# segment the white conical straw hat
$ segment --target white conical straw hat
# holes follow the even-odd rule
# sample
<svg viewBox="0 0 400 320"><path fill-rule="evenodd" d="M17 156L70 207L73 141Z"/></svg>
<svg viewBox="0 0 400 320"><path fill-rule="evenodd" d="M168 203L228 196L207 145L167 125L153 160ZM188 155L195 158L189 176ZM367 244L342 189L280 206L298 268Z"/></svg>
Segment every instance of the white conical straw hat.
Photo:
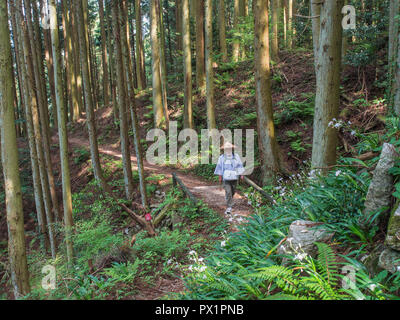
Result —
<svg viewBox="0 0 400 320"><path fill-rule="evenodd" d="M237 148L237 147L228 141L226 142L225 142L221 148L222 149L230 149Z"/></svg>

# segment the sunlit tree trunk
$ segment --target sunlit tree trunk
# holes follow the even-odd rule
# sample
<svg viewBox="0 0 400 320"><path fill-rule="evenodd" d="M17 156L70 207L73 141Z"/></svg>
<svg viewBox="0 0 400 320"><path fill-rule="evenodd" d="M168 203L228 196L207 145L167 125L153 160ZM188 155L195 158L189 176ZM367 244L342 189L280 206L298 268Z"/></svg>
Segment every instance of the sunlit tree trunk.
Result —
<svg viewBox="0 0 400 320"><path fill-rule="evenodd" d="M240 41L235 38L233 42L232 52L232 56L233 62L238 62L239 58L240 48ZM240 8L239 9L240 1L241 0L234 0L234 22L233 27L237 29L239 24Z"/></svg>
<svg viewBox="0 0 400 320"><path fill-rule="evenodd" d="M197 88L203 95L205 92L205 88L206 84L205 79L205 58L204 35L204 1L196 1L194 7L195 7L196 23L196 82ZM186 13L183 7L183 12L184 21L185 23L186 15L189 22L189 12ZM183 33L189 32L189 43L190 41L190 25L188 25L189 31L185 30L185 26L183 24ZM185 41L185 34L182 40Z"/></svg>
<svg viewBox="0 0 400 320"><path fill-rule="evenodd" d="M126 91L125 81L126 81L124 66L127 67L123 62L121 42L121 32L125 32L124 30L120 30L120 26L118 22L119 10L119 6L117 2L113 2L112 7L113 35L115 43L115 54L116 72L118 96L117 101L119 109L120 121L120 132L121 148L126 198L131 200L133 193L133 181L131 164L128 133L127 112L130 105L127 92Z"/></svg>
<svg viewBox="0 0 400 320"><path fill-rule="evenodd" d="M205 40L206 76L206 94L207 116L207 129L216 129L215 110L214 81L213 61L212 57L213 53L213 46L212 23L212 0L205 0Z"/></svg>
<svg viewBox="0 0 400 320"><path fill-rule="evenodd" d="M291 48L293 48L293 0L287 0L287 8L288 12L287 25L288 43L288 47Z"/></svg>
<svg viewBox="0 0 400 320"><path fill-rule="evenodd" d="M268 5L266 1L262 0L254 0L255 26L255 60L256 82L257 130L258 128L259 143L262 153L262 167L264 183L271 183L280 169L279 152L275 131L273 119L272 96L270 74L269 32L268 9Z"/></svg>
<svg viewBox="0 0 400 320"><path fill-rule="evenodd" d="M81 65L83 78L83 85L85 98L86 114L89 137L90 149L93 169L96 180L100 181L102 178L102 173L100 163L98 148L97 135L95 122L94 105L91 92L90 81L89 65L86 45L85 28L83 17L82 3L81 0L75 1L74 2L75 7L74 7L77 19L77 25L79 44L79 49L81 61Z"/></svg>
<svg viewBox="0 0 400 320"><path fill-rule="evenodd" d="M225 0L219 0L219 14L218 18L219 24L219 42L221 50L222 56L222 61L226 63L228 58L227 54L226 33L225 3Z"/></svg>
<svg viewBox="0 0 400 320"><path fill-rule="evenodd" d="M66 107L64 101L63 90L62 63L59 42L56 5L56 0L50 0L50 8L54 8L51 12L51 25L55 27L51 32L52 49L53 53L55 86L56 88L56 99L58 118L58 127L60 151L61 169L63 196L64 218L67 258L70 267L73 263L73 255L72 232L73 223L72 210L72 203L71 186L69 165L67 128L64 108Z"/></svg>
<svg viewBox="0 0 400 320"><path fill-rule="evenodd" d="M321 27L318 54L318 60L316 68L317 84L315 106L312 160L312 168L324 168L336 164L336 156L337 138L338 134L337 129L329 125L332 120L338 117L340 90L341 52L342 30L341 22L342 16L341 12L344 1L342 0L324 2L321 7Z"/></svg>
<svg viewBox="0 0 400 320"><path fill-rule="evenodd" d="M175 0L175 9L176 21L176 40L178 52L182 50L182 22L181 18L182 14L181 4L182 0Z"/></svg>
<svg viewBox="0 0 400 320"><path fill-rule="evenodd" d="M152 87L153 95L154 121L154 125L156 128L165 127L165 120L163 108L161 80L160 67L160 56L159 41L157 29L156 0L151 0L150 14L151 26L150 35L151 39L152 53L152 67L153 89Z"/></svg>
<svg viewBox="0 0 400 320"><path fill-rule="evenodd" d="M182 24L183 38L184 64L184 121L184 128L193 128L192 98L192 77L191 54L190 29L189 1L190 0L182 0ZM199 15L198 11L196 15Z"/></svg>
<svg viewBox="0 0 400 320"><path fill-rule="evenodd" d="M141 11L140 0L135 0L136 34L136 70L138 82L138 87L140 91L146 88L146 81L145 64L145 60L143 44L142 27L142 20Z"/></svg>
<svg viewBox="0 0 400 320"><path fill-rule="evenodd" d="M24 220L22 202L22 194L19 175L18 160L18 151L14 121L14 114L12 84L13 79L12 68L12 61L10 39L10 35L8 27L8 18L7 1L0 1L0 70L0 118L1 156L4 178L8 234L8 255L10 264L11 278L14 294L16 299L29 293L30 289L25 240L24 227Z"/></svg>
<svg viewBox="0 0 400 320"><path fill-rule="evenodd" d="M110 89L109 82L108 65L108 61L107 42L105 26L104 11L104 5L103 0L98 0L99 6L99 14L101 33L102 60L103 76L103 95L104 105L107 106L110 104Z"/></svg>

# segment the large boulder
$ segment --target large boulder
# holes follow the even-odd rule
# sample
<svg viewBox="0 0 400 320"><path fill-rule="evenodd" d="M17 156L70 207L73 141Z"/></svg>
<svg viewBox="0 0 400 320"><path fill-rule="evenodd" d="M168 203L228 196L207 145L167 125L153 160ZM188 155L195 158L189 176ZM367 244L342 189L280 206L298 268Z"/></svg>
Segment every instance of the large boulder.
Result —
<svg viewBox="0 0 400 320"><path fill-rule="evenodd" d="M388 143L384 143L380 157L380 159L374 171L372 180L369 187L365 203L365 208L363 212L363 218L361 222L362 225L366 226L367 222L371 216L384 207L389 207L393 186L393 176L389 173L389 169L393 168L396 159L398 155L394 146ZM375 224L379 223L375 220Z"/></svg>
<svg viewBox="0 0 400 320"><path fill-rule="evenodd" d="M379 258L379 262L378 265L383 269L384 269L392 273L399 272L400 272L400 252L393 250L389 248L387 248L380 254Z"/></svg>
<svg viewBox="0 0 400 320"><path fill-rule="evenodd" d="M385 243L386 245L392 249L400 251L400 206L397 207L397 208L392 214L389 221Z"/></svg>
<svg viewBox="0 0 400 320"><path fill-rule="evenodd" d="M278 253L284 255L288 254L291 255L298 255L307 254L313 257L317 255L318 251L317 247L314 242L327 242L333 237L334 233L330 232L323 228L322 224L310 221L302 220L297 220L291 224L289 229L289 233L287 238L281 245L278 249ZM287 260L285 258L283 262L284 264Z"/></svg>

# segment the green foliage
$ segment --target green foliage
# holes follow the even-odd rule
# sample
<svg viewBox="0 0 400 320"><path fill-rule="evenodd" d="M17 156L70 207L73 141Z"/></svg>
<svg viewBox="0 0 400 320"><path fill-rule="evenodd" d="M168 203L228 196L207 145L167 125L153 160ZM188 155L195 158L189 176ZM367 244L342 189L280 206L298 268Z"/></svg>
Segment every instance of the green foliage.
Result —
<svg viewBox="0 0 400 320"><path fill-rule="evenodd" d="M287 96L282 100L278 104L280 108L280 111L275 113L274 118L274 124L278 125L300 120L312 120L314 113L314 108L315 98L314 94L303 94L304 101L295 101L291 96Z"/></svg>
<svg viewBox="0 0 400 320"><path fill-rule="evenodd" d="M75 148L74 151L75 155L76 153L77 155L74 159L74 163L77 164L79 164L85 162L90 159L90 152L85 148Z"/></svg>

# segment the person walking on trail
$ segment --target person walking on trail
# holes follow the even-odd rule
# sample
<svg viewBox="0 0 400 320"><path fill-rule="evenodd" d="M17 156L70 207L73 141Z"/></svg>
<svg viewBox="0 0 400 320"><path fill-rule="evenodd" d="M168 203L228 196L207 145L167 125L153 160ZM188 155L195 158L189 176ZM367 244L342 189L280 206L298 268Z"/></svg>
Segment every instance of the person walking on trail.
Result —
<svg viewBox="0 0 400 320"><path fill-rule="evenodd" d="M235 146L229 142L225 142L221 149L223 153L219 158L214 174L219 176L219 183L223 182L223 186L225 190L225 195L227 208L225 212L227 215L232 213L233 198L235 193L239 178L243 179L242 175L244 171L243 165L241 160L238 154L234 153Z"/></svg>

